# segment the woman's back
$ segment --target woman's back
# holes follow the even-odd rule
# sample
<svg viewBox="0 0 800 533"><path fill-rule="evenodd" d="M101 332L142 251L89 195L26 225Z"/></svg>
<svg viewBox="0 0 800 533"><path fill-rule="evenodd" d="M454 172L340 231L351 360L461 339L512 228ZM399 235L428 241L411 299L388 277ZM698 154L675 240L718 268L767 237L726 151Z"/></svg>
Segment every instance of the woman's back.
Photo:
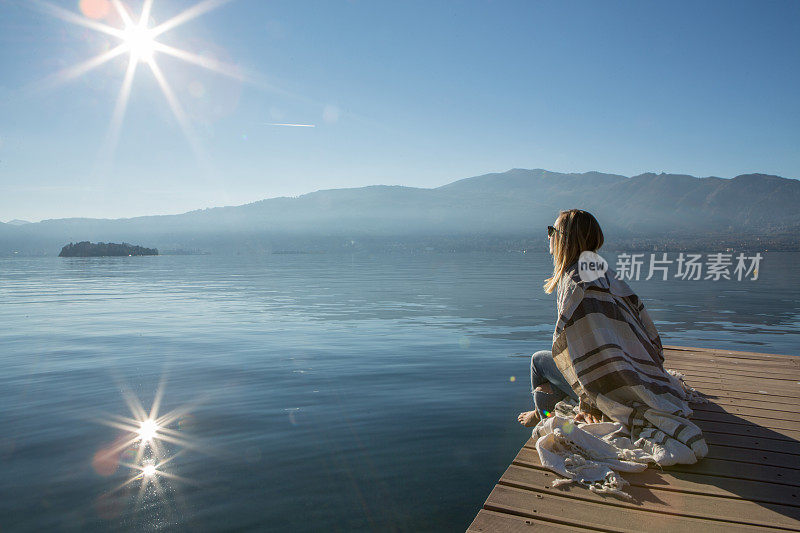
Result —
<svg viewBox="0 0 800 533"><path fill-rule="evenodd" d="M553 339L553 356L559 368L580 398L582 409L606 411L600 403L608 407L609 402L646 406L672 413L690 414L685 392L678 382L664 370L661 340L653 323L640 300L627 284L609 270L603 276L591 281L582 280L578 274L577 265L572 265L559 283L558 298L558 317ZM605 414L621 423L627 422L612 415L619 412L619 408Z"/></svg>

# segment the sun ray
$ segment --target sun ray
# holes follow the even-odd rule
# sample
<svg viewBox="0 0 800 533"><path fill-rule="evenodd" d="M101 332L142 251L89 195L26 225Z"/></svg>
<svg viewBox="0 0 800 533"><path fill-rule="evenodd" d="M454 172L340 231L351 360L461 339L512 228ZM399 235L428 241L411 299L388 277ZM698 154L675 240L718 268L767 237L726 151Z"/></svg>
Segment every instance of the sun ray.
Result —
<svg viewBox="0 0 800 533"><path fill-rule="evenodd" d="M197 158L207 165L206 159L190 125L188 118L157 63L152 58L148 64L173 113Z"/></svg>
<svg viewBox="0 0 800 533"><path fill-rule="evenodd" d="M131 55L122 85L119 92L110 123L107 137L106 152L108 157L112 158L116 150L118 143L122 125L126 111L130 95L131 88L138 62L137 59ZM144 411L140 404L139 407Z"/></svg>
<svg viewBox="0 0 800 533"><path fill-rule="evenodd" d="M185 485L192 485L196 486L200 484L196 481L192 480L182 476L180 476L170 472L159 472L159 475L167 479L177 481Z"/></svg>
<svg viewBox="0 0 800 533"><path fill-rule="evenodd" d="M298 98L298 96L271 83L259 76L255 76L251 73L245 73L239 66L229 64L207 57L196 54L171 46L158 42L154 42L153 47L155 51L180 59L186 62L206 69L229 78L280 94L294 98Z"/></svg>
<svg viewBox="0 0 800 533"><path fill-rule="evenodd" d="M111 0L112 4L122 20L126 28L134 26L133 20L125 7L120 0Z"/></svg>
<svg viewBox="0 0 800 533"><path fill-rule="evenodd" d="M139 22L139 25L146 27L148 23L150 17L153 1L154 0L144 0L144 2Z"/></svg>
<svg viewBox="0 0 800 533"><path fill-rule="evenodd" d="M162 375L157 388L154 400L152 404L148 419L152 420L156 420L158 417L158 413L163 396L165 386L167 377L166 373L162 374Z"/></svg>
<svg viewBox="0 0 800 533"><path fill-rule="evenodd" d="M113 420L104 420L102 419L98 421L104 425L130 433L134 433L138 426L127 422L127 419L124 423L117 422ZM137 438L133 441L138 440Z"/></svg>
<svg viewBox="0 0 800 533"><path fill-rule="evenodd" d="M136 481L140 478L141 474L137 474L137 475L128 479L122 483L111 490L112 493L118 491ZM131 466L126 464L122 466L126 466L130 467Z"/></svg>
<svg viewBox="0 0 800 533"><path fill-rule="evenodd" d="M157 421L160 426L167 426L181 417L193 411L208 400L210 395L206 394L191 402L166 413L158 418Z"/></svg>
<svg viewBox="0 0 800 533"><path fill-rule="evenodd" d="M182 450L165 459L157 464L156 467L160 469L162 467L175 459L180 456L184 454L185 450Z"/></svg>
<svg viewBox="0 0 800 533"><path fill-rule="evenodd" d="M221 62L211 58L205 57L195 54L161 43L155 42L154 45L155 50L183 60L187 62L207 69L217 73L240 81L247 82L251 81L248 77L241 73L238 67Z"/></svg>
<svg viewBox="0 0 800 533"><path fill-rule="evenodd" d="M51 88L60 85L78 77L104 64L114 58L121 55L127 51L126 45L122 44L78 64L64 69L46 78L40 82L40 88L44 87Z"/></svg>
<svg viewBox="0 0 800 533"><path fill-rule="evenodd" d="M158 441L162 441L170 444L174 444L181 447L194 450L203 450L200 446L196 445L185 439L179 438L174 437L166 434L164 432L160 432L157 440L153 442L154 447L158 448ZM160 455L157 452L156 455Z"/></svg>
<svg viewBox="0 0 800 533"><path fill-rule="evenodd" d="M80 16L75 13L55 5L44 0L29 0L29 5L35 6L40 10L67 22L68 22L114 36L121 39L123 38L123 32L116 28Z"/></svg>
<svg viewBox="0 0 800 533"><path fill-rule="evenodd" d="M131 412L137 419L142 420L146 418L146 413L141 403L137 397L126 386L123 390L123 396Z"/></svg>
<svg viewBox="0 0 800 533"><path fill-rule="evenodd" d="M187 9L174 17L157 26L153 30L153 35L157 36L167 31L185 23L192 19L196 18L233 0L204 0Z"/></svg>

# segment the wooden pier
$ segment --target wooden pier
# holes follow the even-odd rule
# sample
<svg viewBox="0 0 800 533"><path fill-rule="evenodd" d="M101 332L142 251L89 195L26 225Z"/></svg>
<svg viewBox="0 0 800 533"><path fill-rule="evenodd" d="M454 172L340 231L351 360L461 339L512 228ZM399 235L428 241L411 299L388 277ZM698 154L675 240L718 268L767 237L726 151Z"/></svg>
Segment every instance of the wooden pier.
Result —
<svg viewBox="0 0 800 533"><path fill-rule="evenodd" d="M494 488L469 528L469 532L594 531L676 532L681 531L714 532L800 530L800 357L672 346L665 347L666 367L685 373L687 382L708 398L709 403L692 405L694 412L693 420L702 428L709 447L709 455L696 465L680 465L663 469L652 467L641 473L622 475L632 484L627 488L635 501L628 502L614 497L598 495L581 486L569 485L553 488L551 484L558 476L542 467L532 438L527 441Z"/></svg>

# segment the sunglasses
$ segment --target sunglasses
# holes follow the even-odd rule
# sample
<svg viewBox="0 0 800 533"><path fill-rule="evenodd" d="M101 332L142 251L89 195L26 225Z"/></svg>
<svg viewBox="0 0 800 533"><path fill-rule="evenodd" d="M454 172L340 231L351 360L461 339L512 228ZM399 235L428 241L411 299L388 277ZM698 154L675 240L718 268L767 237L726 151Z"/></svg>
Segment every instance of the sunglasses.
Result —
<svg viewBox="0 0 800 533"><path fill-rule="evenodd" d="M548 237L552 237L553 233L557 232L563 234L563 232L553 226L547 226L547 231Z"/></svg>

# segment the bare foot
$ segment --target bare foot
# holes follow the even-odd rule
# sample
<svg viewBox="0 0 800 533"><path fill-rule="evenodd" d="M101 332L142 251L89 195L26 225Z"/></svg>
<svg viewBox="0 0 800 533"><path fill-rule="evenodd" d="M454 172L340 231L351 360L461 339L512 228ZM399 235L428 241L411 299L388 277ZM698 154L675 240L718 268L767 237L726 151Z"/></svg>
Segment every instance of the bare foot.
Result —
<svg viewBox="0 0 800 533"><path fill-rule="evenodd" d="M518 419L521 424L526 427L533 427L537 425L539 421L539 414L535 411L529 411L527 412L523 412L519 414Z"/></svg>

